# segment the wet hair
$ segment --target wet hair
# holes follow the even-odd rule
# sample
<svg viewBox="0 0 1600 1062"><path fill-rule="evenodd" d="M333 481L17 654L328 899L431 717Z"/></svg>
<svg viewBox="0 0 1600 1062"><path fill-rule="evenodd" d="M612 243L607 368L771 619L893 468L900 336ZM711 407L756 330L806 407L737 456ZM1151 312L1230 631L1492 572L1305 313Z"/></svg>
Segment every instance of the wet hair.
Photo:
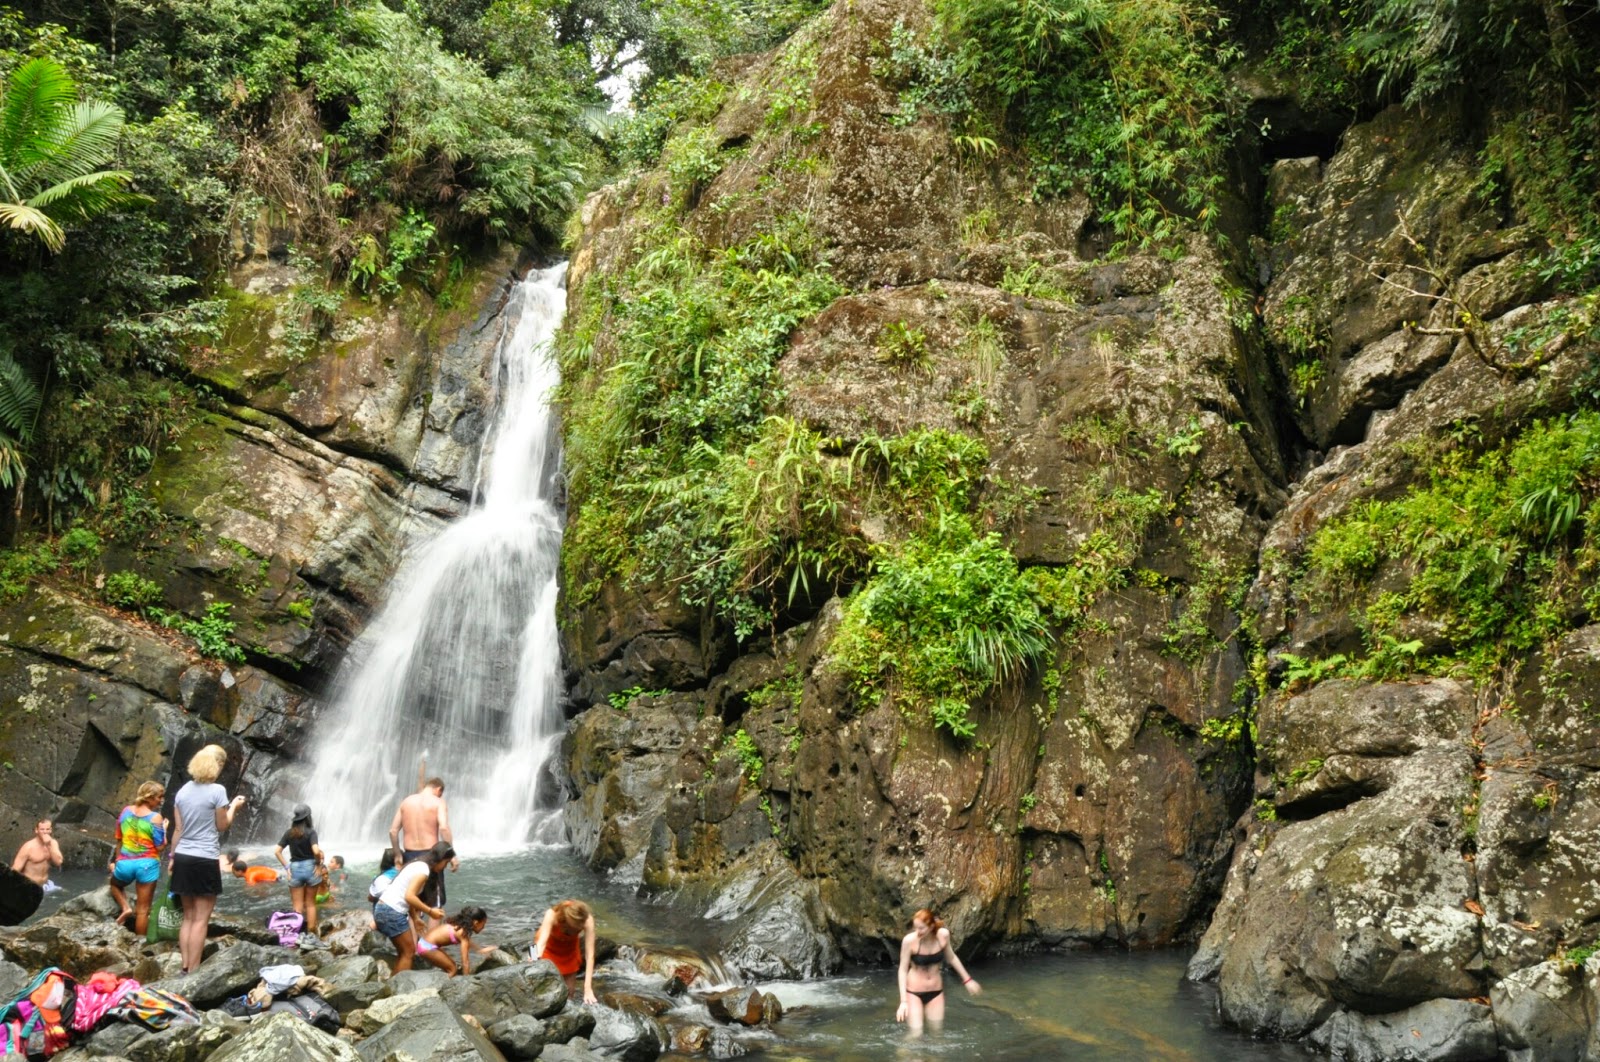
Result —
<svg viewBox="0 0 1600 1062"><path fill-rule="evenodd" d="M330 857L329 862L334 866L340 869L345 868L345 859L340 855L334 855Z"/></svg>
<svg viewBox="0 0 1600 1062"><path fill-rule="evenodd" d="M391 847L386 847L383 851L380 861L379 870L380 874L388 871L396 866L397 858L397 854L395 849Z"/></svg>
<svg viewBox="0 0 1600 1062"><path fill-rule="evenodd" d="M930 909L924 908L918 910L913 916L913 923L919 920L927 921L934 932L944 928L945 924L940 918L938 918Z"/></svg>
<svg viewBox="0 0 1600 1062"><path fill-rule="evenodd" d="M457 857L451 843L440 840L428 850L428 854L423 858L430 863L447 862Z"/></svg>
<svg viewBox="0 0 1600 1062"><path fill-rule="evenodd" d="M231 864L239 862L240 850L235 849L226 852L226 856Z"/></svg>
<svg viewBox="0 0 1600 1062"><path fill-rule="evenodd" d="M445 783L442 778L436 777L432 777L425 782L423 788L436 788L440 791L441 795L445 789Z"/></svg>
<svg viewBox="0 0 1600 1062"><path fill-rule="evenodd" d="M453 925L458 931L463 931L470 935L475 932L477 923L481 921L487 923L488 914L482 907L469 905L461 908L456 915L448 919L449 924Z"/></svg>
<svg viewBox="0 0 1600 1062"><path fill-rule="evenodd" d="M36 825L36 831L39 826L46 825L53 827L53 820L47 817L37 820Z"/></svg>
<svg viewBox="0 0 1600 1062"><path fill-rule="evenodd" d="M187 765L187 772L192 780L204 784L215 783L227 761L227 751L218 744L209 744L202 748L192 756Z"/></svg>
<svg viewBox="0 0 1600 1062"><path fill-rule="evenodd" d="M591 908L581 900L569 899L558 902L552 908L558 922L570 933L575 934L581 931L592 916Z"/></svg>
<svg viewBox="0 0 1600 1062"><path fill-rule="evenodd" d="M134 803L150 807L154 807L158 805L165 795L165 788L161 783L153 781L146 781L140 785L136 793Z"/></svg>

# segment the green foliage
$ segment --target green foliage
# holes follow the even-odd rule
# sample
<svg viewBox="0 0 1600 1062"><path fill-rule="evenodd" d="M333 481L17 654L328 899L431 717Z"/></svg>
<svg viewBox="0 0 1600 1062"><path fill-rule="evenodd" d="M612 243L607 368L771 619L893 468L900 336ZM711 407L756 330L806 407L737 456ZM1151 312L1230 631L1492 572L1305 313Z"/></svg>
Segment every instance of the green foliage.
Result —
<svg viewBox="0 0 1600 1062"><path fill-rule="evenodd" d="M57 544L57 549L65 564L75 572L82 573L98 558L103 550L103 546L99 537L93 530L82 526L75 526L60 537Z"/></svg>
<svg viewBox="0 0 1600 1062"><path fill-rule="evenodd" d="M126 190L132 175L126 171L101 169L113 156L123 123L123 111L111 103L78 100L78 86L60 63L50 58L35 58L14 69L0 88L0 225L36 238L53 253L61 250L65 242L64 222L83 222L134 199Z"/></svg>
<svg viewBox="0 0 1600 1062"><path fill-rule="evenodd" d="M648 689L638 685L608 695L607 700L611 707L620 711L625 711L636 698L650 698L667 695L673 691L669 689Z"/></svg>
<svg viewBox="0 0 1600 1062"><path fill-rule="evenodd" d="M754 741L744 729L740 728L726 738L724 748L730 751L738 758L742 772L751 785L759 785L765 768L764 760Z"/></svg>
<svg viewBox="0 0 1600 1062"><path fill-rule="evenodd" d="M971 738L976 726L968 717L968 708L997 682L1041 657L1051 644L1045 619L1013 557L994 533L978 536L966 518L950 514L936 526L902 544L878 551L871 579L847 601L841 626L833 646L837 664L853 681L859 694L872 701L891 696L906 711L925 711L936 726L959 738Z"/></svg>
<svg viewBox="0 0 1600 1062"><path fill-rule="evenodd" d="M744 244L719 251L680 237L653 247L605 290L584 292L581 316L564 331L560 344L573 520L563 547L569 586L578 599L601 578L633 572L674 582L689 603L708 605L734 624L741 637L770 622L775 609L861 565L862 547L848 529L840 497L854 479L852 463L815 432L771 413L780 397L773 368L794 327L839 294L800 219L788 218Z"/></svg>
<svg viewBox="0 0 1600 1062"><path fill-rule="evenodd" d="M1029 261L1019 269L1008 263L999 286L1002 291L1022 296L1071 303L1076 301L1075 292L1051 269L1036 261Z"/></svg>
<svg viewBox="0 0 1600 1062"><path fill-rule="evenodd" d="M53 545L47 542L30 547L0 551L0 600L14 599L25 593L30 583L38 577L55 571L60 565L60 559Z"/></svg>
<svg viewBox="0 0 1600 1062"><path fill-rule="evenodd" d="M885 325L880 329L877 341L877 354L880 359L898 368L927 369L928 363L927 336L922 330L912 328L903 321L894 321Z"/></svg>
<svg viewBox="0 0 1600 1062"><path fill-rule="evenodd" d="M42 399L38 388L26 371L7 353L0 351L0 486L9 489L20 484L26 476L25 454L27 445L31 442Z"/></svg>
<svg viewBox="0 0 1600 1062"><path fill-rule="evenodd" d="M1280 653L1277 659L1285 665L1282 677L1284 686L1289 692L1295 692L1316 684L1328 678L1343 674L1349 660L1343 653L1315 660L1307 660L1293 653Z"/></svg>
<svg viewBox="0 0 1600 1062"><path fill-rule="evenodd" d="M202 656L234 663L243 663L245 659L244 650L232 639L237 626L230 618L232 605L224 602L214 602L207 607L203 618L194 619L180 613L152 607L147 610L148 615L157 622L191 638Z"/></svg>
<svg viewBox="0 0 1600 1062"><path fill-rule="evenodd" d="M135 611L143 611L161 600L162 593L160 585L129 570L122 570L107 575L102 592L105 600L116 606Z"/></svg>
<svg viewBox="0 0 1600 1062"><path fill-rule="evenodd" d="M1225 154L1232 135L1228 114L1232 103L1223 70L1233 53L1219 32L1225 24L1213 7L1199 0L938 0L934 10L957 48L948 66L923 65L921 97L955 101L956 91L942 86L954 77L1017 134L1031 161L1037 193L1052 196L1087 186L1123 249L1175 239L1187 219L1211 229L1224 179Z"/></svg>
<svg viewBox="0 0 1600 1062"><path fill-rule="evenodd" d="M1600 605L1592 576L1600 559L1600 511L1593 505L1600 486L1600 413L1583 412L1534 424L1517 437L1478 456L1456 447L1434 460L1429 483L1393 500L1364 502L1320 528L1308 543L1305 591L1316 594L1346 593L1363 602L1369 655L1362 672L1376 676L1392 676L1416 670L1457 670L1483 677L1510 655L1524 652L1569 629L1580 616ZM1451 648L1437 659L1419 660L1420 644L1398 638L1398 624L1412 614L1440 622ZM1398 577L1399 587L1379 594L1366 588L1381 569Z"/></svg>
<svg viewBox="0 0 1600 1062"><path fill-rule="evenodd" d="M309 599L297 599L288 603L285 607L285 612L306 626L310 625L314 616L314 602Z"/></svg>

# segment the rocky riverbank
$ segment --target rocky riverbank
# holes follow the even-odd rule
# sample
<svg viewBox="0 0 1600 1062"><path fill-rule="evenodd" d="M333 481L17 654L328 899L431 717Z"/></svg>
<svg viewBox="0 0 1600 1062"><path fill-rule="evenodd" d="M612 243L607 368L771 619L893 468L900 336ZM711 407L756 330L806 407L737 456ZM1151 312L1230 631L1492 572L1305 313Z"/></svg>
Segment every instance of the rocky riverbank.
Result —
<svg viewBox="0 0 1600 1062"><path fill-rule="evenodd" d="M665 1051L716 1058L734 1057L748 1051L746 1030L768 1031L783 1018L783 1007L768 993L716 984L707 960L689 953L667 953L603 940L598 954L597 987L601 1004L592 1007L570 1002L566 982L549 962L523 962L504 950L494 950L474 963L475 973L451 978L430 967L391 974L392 946L373 931L365 911L336 916L325 923L321 938L303 937L299 949L280 947L275 934L240 921L214 919L203 963L192 975L178 975L174 945L145 943L107 918L115 906L103 892L77 899L61 912L22 929L0 931L0 997L10 997L39 969L55 965L81 979L103 969L186 999L201 1014L201 1023L153 1031L128 1023L106 1022L57 1057L70 1062L94 1057L169 1062L215 1058L246 1060L444 1059L498 1062L539 1058L586 1062L601 1058L648 1062ZM221 1008L257 986L262 968L282 964L300 966L338 1015L338 1028L318 1028L293 1015L261 1014L241 1020Z"/></svg>

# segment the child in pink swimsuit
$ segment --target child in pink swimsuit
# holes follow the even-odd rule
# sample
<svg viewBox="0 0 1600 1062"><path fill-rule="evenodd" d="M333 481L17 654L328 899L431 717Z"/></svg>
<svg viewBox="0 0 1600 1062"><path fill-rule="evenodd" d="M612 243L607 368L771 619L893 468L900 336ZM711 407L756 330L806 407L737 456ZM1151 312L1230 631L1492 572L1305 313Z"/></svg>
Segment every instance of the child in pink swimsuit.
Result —
<svg viewBox="0 0 1600 1062"><path fill-rule="evenodd" d="M487 915L483 907L465 906L457 914L421 936L416 943L416 954L429 963L443 970L450 976L470 974L470 958L473 936L482 931L487 921ZM459 967L443 950L450 945L460 945L461 959Z"/></svg>

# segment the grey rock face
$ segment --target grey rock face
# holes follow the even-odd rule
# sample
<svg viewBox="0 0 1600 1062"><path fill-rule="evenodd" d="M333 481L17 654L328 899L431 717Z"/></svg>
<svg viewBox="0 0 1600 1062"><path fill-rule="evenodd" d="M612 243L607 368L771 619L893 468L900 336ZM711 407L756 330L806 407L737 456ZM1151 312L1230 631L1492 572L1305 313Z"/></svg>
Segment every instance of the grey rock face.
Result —
<svg viewBox="0 0 1600 1062"><path fill-rule="evenodd" d="M404 1011L403 1020L392 1021L358 1044L359 1056L369 1062L382 1062L402 1053L417 1062L503 1062L505 1057L483 1033L461 1019L443 1002L434 996L422 999Z"/></svg>
<svg viewBox="0 0 1600 1062"><path fill-rule="evenodd" d="M245 993L260 981L259 971L262 967L287 963L296 964L296 953L280 948L268 948L244 942L220 949L190 974L157 982L152 986L175 993L189 1000L197 1009L204 1010L218 1006L229 998Z"/></svg>
<svg viewBox="0 0 1600 1062"><path fill-rule="evenodd" d="M1489 1062L1500 1057L1494 1021L1488 1006L1463 1000L1434 999L1395 1013L1372 1015L1340 1011L1312 1033L1309 1040L1334 1058L1354 1062L1397 1062L1404 1059L1424 1062Z"/></svg>
<svg viewBox="0 0 1600 1062"><path fill-rule="evenodd" d="M489 1026L486 1031L492 1041L513 1062L520 1062L537 1058L547 1042L548 1031L545 1022L530 1015L516 1015L501 1020Z"/></svg>
<svg viewBox="0 0 1600 1062"><path fill-rule="evenodd" d="M529 1015L535 1018L546 1018L558 1012L566 1005L568 993L564 979L552 963L540 961L503 967L465 977L450 978L439 990L440 998L458 1014L470 1015L486 1026L516 1015Z"/></svg>
<svg viewBox="0 0 1600 1062"><path fill-rule="evenodd" d="M360 1056L353 1047L337 1038L321 1031L296 1016L288 1014L273 1014L260 1017L251 1022L247 1030L236 1036L211 1056L216 1062L359 1062Z"/></svg>

